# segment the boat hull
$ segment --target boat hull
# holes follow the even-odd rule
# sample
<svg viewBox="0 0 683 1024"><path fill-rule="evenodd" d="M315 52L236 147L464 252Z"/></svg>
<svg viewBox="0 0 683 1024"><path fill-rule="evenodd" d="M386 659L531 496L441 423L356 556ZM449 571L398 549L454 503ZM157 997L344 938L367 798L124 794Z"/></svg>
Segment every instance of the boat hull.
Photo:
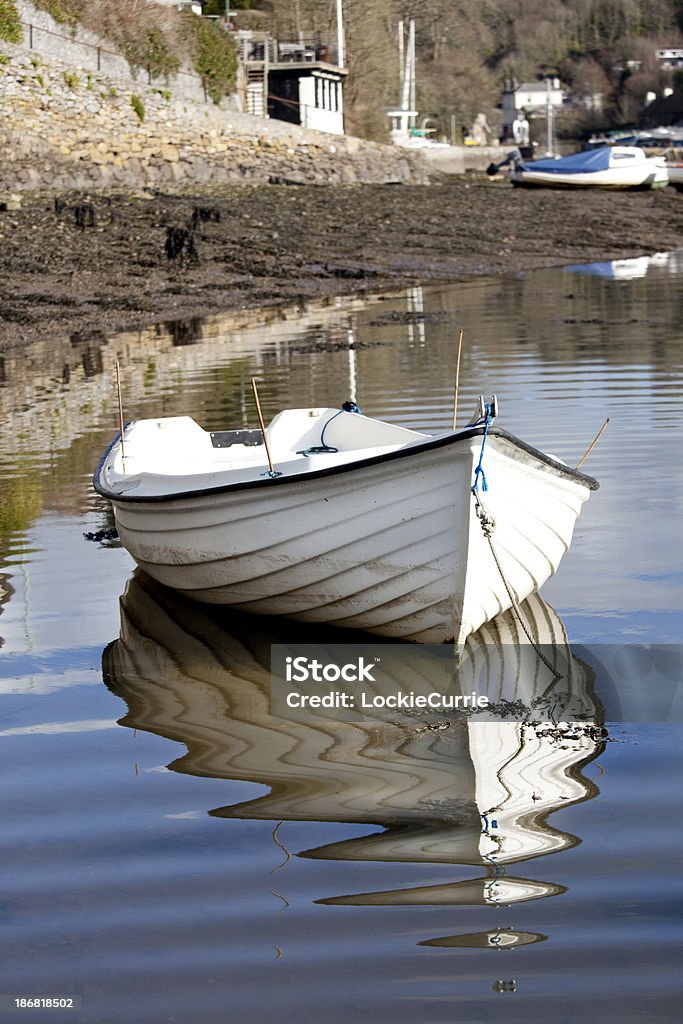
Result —
<svg viewBox="0 0 683 1024"><path fill-rule="evenodd" d="M208 493L166 496L157 501L110 495L120 539L137 563L153 578L202 602L232 606L244 611L365 630L383 636L433 643L451 640L458 644L492 617L536 591L557 568L570 543L576 519L595 482L561 466L502 431L489 433L484 461L489 488L482 498L496 525L490 542L482 532L471 490L484 432L479 428L420 446L406 456L370 460L342 472L268 481L257 487L215 489Z"/></svg>
<svg viewBox="0 0 683 1024"><path fill-rule="evenodd" d="M509 179L517 187L535 188L574 189L596 188L625 191L641 191L665 187L668 183L668 176L660 171L649 169L632 176L627 176L609 169L603 172L596 172L584 174L558 174L519 169L510 171Z"/></svg>

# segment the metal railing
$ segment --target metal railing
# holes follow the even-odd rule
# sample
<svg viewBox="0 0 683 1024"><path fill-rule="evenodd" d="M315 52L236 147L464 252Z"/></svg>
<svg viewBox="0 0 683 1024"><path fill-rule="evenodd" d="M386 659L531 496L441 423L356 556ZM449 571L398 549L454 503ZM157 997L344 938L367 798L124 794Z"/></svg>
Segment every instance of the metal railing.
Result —
<svg viewBox="0 0 683 1024"><path fill-rule="evenodd" d="M336 66L338 51L337 46L326 43L318 36L303 36L297 41L280 41L264 32L248 30L240 30L235 33L240 61L245 64L254 63L280 64L287 63L311 63L322 62Z"/></svg>

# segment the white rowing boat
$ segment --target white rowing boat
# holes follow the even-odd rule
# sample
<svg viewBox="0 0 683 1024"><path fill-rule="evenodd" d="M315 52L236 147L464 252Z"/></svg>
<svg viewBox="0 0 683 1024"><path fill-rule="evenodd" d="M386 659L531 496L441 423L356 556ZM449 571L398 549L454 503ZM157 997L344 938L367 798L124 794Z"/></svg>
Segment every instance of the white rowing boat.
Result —
<svg viewBox="0 0 683 1024"><path fill-rule="evenodd" d="M664 156L647 156L643 150L634 146L606 146L558 158L551 158L526 162L520 159L515 160L509 173L510 180L515 186L557 188L603 188L621 190L641 190L666 186L669 180Z"/></svg>
<svg viewBox="0 0 683 1024"><path fill-rule="evenodd" d="M186 416L133 421L106 451L94 476L95 489L111 501L121 542L149 576L202 602L232 606L245 611L364 630L380 635L431 643L452 641L459 645L484 623L535 592L555 572L570 543L576 520L596 481L493 425L493 402L480 420L460 431L434 436L396 426L343 409L293 409L280 412L265 430L273 469L261 431L206 431Z"/></svg>

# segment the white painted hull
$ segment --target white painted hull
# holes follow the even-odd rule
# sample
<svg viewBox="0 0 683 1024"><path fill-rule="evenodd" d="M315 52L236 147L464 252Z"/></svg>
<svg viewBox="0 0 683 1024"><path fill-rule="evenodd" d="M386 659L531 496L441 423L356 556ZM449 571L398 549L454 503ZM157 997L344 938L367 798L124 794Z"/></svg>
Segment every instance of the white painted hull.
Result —
<svg viewBox="0 0 683 1024"><path fill-rule="evenodd" d="M435 643L452 640L459 644L485 622L511 606L510 596L476 517L471 488L482 439L481 428L405 447L414 448L327 472L252 481L250 486L221 488L215 473L211 478L213 489L180 497L177 493L154 500L113 494L107 486L107 459L99 469L95 485L112 500L120 539L137 563L154 579L205 603L228 605L249 612L365 630L383 636ZM594 482L533 451L502 431L490 432L484 461L490 490L481 497L497 522L492 542L506 581L518 602L535 592L556 569L571 540L576 518ZM115 447L107 458L115 461Z"/></svg>

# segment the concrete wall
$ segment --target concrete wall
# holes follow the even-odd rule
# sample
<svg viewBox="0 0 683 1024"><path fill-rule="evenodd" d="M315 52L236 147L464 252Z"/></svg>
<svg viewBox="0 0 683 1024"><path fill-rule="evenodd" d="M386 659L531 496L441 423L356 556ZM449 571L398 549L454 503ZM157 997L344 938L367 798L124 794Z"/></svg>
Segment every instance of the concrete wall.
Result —
<svg viewBox="0 0 683 1024"><path fill-rule="evenodd" d="M491 163L500 163L514 147L514 143L503 146L460 146L428 147L417 150L429 170L446 174L460 175L475 171L483 173Z"/></svg>

